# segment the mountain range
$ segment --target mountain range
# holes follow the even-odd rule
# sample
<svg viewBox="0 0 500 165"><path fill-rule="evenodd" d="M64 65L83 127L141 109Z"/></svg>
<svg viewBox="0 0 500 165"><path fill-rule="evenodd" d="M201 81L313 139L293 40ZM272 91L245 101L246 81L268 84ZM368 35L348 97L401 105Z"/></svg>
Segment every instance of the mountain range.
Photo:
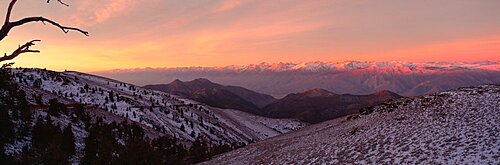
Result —
<svg viewBox="0 0 500 165"><path fill-rule="evenodd" d="M420 63L408 62L375 62L347 61L345 62L316 62L294 63L277 63L273 64L263 63L255 65L233 65L222 67L195 67L173 68L150 68L124 69L96 72L94 73L139 85L154 84L170 82L176 79L185 80L192 80L202 77L223 84L229 84L246 88L261 93L269 94L276 98L280 98L292 93L302 92L314 88L321 88L339 94L367 95L379 91L388 90L403 96L416 96L438 92L465 86L472 86L500 82L500 61L468 62L424 62Z"/></svg>
<svg viewBox="0 0 500 165"><path fill-rule="evenodd" d="M188 98L211 106L226 109L237 109L257 115L274 118L289 118L298 119L310 123L316 123L359 112L363 108L375 105L393 99L402 97L390 91L382 91L367 95L335 94L326 90L317 88L300 93L292 93L281 99L276 99L271 96L255 92L241 87L221 85L202 78L199 78L191 81L183 82L179 80L175 80L168 84L146 85L144 88L165 92Z"/></svg>

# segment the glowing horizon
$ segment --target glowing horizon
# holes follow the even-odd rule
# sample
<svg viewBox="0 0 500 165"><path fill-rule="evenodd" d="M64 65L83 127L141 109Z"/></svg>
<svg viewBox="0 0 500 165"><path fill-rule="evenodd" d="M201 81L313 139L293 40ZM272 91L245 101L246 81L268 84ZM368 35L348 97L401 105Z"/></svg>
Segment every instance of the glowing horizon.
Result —
<svg viewBox="0 0 500 165"><path fill-rule="evenodd" d="M141 2L133 0L89 0L85 1L68 1L69 7L53 4L47 4L43 1L19 1L13 12L13 20L28 16L43 16L56 20L64 25L80 27L90 32L90 38L76 33L64 34L57 29L40 23L29 24L13 30L0 44L0 49L5 53L10 53L20 44L32 39L42 39L35 47L43 52L36 54L25 54L14 60L16 67L35 67L56 70L74 70L88 72L114 69L204 66L209 67L217 66L257 64L262 62L275 63L281 62L336 61L356 60L363 61L409 61L413 62L446 61L462 62L471 61L500 61L500 20L496 16L500 15L500 1L491 0L469 1L465 0L447 1L399 1L395 0L365 1L322 0L314 1L256 1L250 0L176 1L153 0ZM7 8L6 2L0 2L1 7Z"/></svg>

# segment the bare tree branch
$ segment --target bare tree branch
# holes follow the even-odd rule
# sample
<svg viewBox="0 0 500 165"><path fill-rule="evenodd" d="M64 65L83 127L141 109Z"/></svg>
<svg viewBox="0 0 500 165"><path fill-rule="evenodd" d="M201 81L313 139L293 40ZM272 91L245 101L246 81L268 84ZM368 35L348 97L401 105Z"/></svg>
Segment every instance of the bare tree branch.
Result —
<svg viewBox="0 0 500 165"><path fill-rule="evenodd" d="M59 3L65 6L69 6L69 5L63 2L61 1L63 0L57 0ZM50 0L47 0L47 3L50 3Z"/></svg>
<svg viewBox="0 0 500 165"><path fill-rule="evenodd" d="M38 53L41 51L37 50L31 50L30 47L36 44L33 43L36 42L40 42L40 40L34 40L30 41L16 49L11 55L6 55L6 54L2 57L0 57L0 61L2 61L11 60L15 58L19 55L23 53Z"/></svg>
<svg viewBox="0 0 500 165"><path fill-rule="evenodd" d="M17 0L11 0L9 4L4 23L0 30L0 41L4 39L13 28L19 26L32 22L40 22L44 23L47 22L54 26L58 27L60 29L65 33L67 33L70 31L76 31L88 36L89 34L88 32L78 28L66 26L61 25L61 24L49 19L42 17L28 17L12 22L10 20L11 14L15 4L16 4ZM33 40L28 42L14 51L10 56L6 54L2 57L0 57L0 62L2 61L11 60L23 53L37 53L41 51L35 50L30 50L29 47L34 45L34 42L38 42L41 40ZM70 6L61 0L55 0L65 6ZM50 3L50 0L48 0L45 2Z"/></svg>
<svg viewBox="0 0 500 165"><path fill-rule="evenodd" d="M5 23L4 21L4 26L9 23L12 10L14 6L17 1L18 0L12 0L9 4L8 9L6 14Z"/></svg>
<svg viewBox="0 0 500 165"><path fill-rule="evenodd" d="M12 28L23 25L23 24L31 22L40 22L38 21L44 22L48 22L53 25L61 29L64 33L68 33L71 30L77 31L87 36L88 36L88 32L85 31L78 28L63 26L60 24L56 22L46 18L42 17L28 17L14 22L10 22L10 17L14 6L17 1L18 0L11 0L7 12L4 24L0 30L0 40L2 40L5 38ZM63 2L60 0L56 0L60 3L64 5L68 5ZM47 0L47 3L51 2L49 1L51 0Z"/></svg>
<svg viewBox="0 0 500 165"><path fill-rule="evenodd" d="M47 22L61 29L64 33L68 33L70 30L77 31L87 36L90 34L86 31L79 29L79 28L64 26L56 22L46 18L42 17L28 17L14 22L9 22L3 25L3 26L0 30L0 40L3 40L7 35L10 31L11 29L17 26L20 26L27 23L34 22Z"/></svg>
<svg viewBox="0 0 500 165"><path fill-rule="evenodd" d="M61 29L64 33L68 33L71 30L77 31L87 36L88 36L89 33L86 31L82 30L78 28L73 27L63 26L56 22L46 18L42 17L26 17L28 18L24 18L18 21L12 22L10 23L12 27L20 26L27 23L34 22L39 22L39 21L43 22L47 22Z"/></svg>
<svg viewBox="0 0 500 165"><path fill-rule="evenodd" d="M15 62L12 62L3 64L2 65L0 68L3 68L1 69L6 68L7 68L11 67L14 63Z"/></svg>

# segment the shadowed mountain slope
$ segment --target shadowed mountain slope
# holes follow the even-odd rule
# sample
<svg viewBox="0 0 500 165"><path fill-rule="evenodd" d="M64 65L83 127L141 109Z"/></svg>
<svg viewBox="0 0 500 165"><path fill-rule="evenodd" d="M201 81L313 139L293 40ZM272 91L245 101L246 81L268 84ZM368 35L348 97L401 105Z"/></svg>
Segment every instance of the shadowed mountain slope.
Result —
<svg viewBox="0 0 500 165"><path fill-rule="evenodd" d="M263 110L266 116L277 118L295 118L312 123L316 123L335 118L359 112L360 109L382 103L388 100L402 97L390 91L382 91L367 95L356 95L346 94L338 95L323 89L315 89L309 90L302 93L298 93L290 94L283 98L263 108Z"/></svg>
<svg viewBox="0 0 500 165"><path fill-rule="evenodd" d="M236 109L241 110L255 114L262 114L258 109L276 100L271 96L255 92L241 87L233 86L225 86L214 83L206 79L199 78L194 80L186 82L183 82L179 80L175 80L168 84L146 85L144 88L156 90L173 94L192 99L215 107Z"/></svg>

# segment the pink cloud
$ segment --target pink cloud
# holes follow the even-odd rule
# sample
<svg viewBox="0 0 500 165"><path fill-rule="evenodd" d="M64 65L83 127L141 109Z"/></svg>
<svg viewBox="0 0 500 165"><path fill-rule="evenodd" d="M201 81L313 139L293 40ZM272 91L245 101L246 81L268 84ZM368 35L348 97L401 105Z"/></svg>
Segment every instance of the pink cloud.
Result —
<svg viewBox="0 0 500 165"><path fill-rule="evenodd" d="M69 19L74 23L79 26L92 26L98 24L104 23L110 19L119 15L122 15L135 6L137 1L131 0L98 0L100 1L92 0L87 1L83 1L77 2L70 7L77 7L75 14Z"/></svg>
<svg viewBox="0 0 500 165"><path fill-rule="evenodd" d="M217 13L231 10L239 7L248 2L248 0L226 0L221 3L221 4L216 6L213 10L214 13Z"/></svg>
<svg viewBox="0 0 500 165"><path fill-rule="evenodd" d="M102 7L97 9L94 13L96 18L96 20L98 23L103 22L107 20L116 14L121 12L131 7L136 2L132 0L114 0L102 6Z"/></svg>

